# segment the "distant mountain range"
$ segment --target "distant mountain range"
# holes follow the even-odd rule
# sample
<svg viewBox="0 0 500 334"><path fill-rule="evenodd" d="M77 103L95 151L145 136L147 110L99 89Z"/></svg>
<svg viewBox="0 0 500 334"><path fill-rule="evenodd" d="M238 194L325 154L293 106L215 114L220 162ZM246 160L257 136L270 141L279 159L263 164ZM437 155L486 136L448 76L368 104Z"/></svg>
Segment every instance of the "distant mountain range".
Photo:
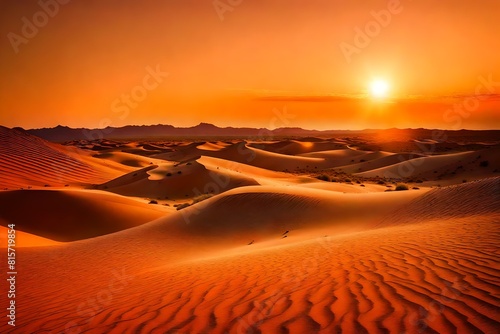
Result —
<svg viewBox="0 0 500 334"><path fill-rule="evenodd" d="M264 128L250 128L220 127L207 123L201 123L192 127L175 127L171 125L130 125L122 127L109 127L102 129L72 128L65 126L59 126L51 128L47 128L24 130L30 134L55 142L63 142L75 140L116 139L182 138L233 137L259 139L267 139L271 137L291 137L328 136L372 134L378 132L385 132L389 137L392 133L396 135L403 132L411 138L432 138L436 130L422 129L399 129L377 130L370 129L364 130L309 130L296 127L288 127L271 130ZM463 130L453 131L445 131L447 136L473 137L477 140L483 138L487 140L500 140L500 130L486 130L482 131L470 130Z"/></svg>
<svg viewBox="0 0 500 334"><path fill-rule="evenodd" d="M134 139L171 137L240 137L265 138L277 136L309 136L331 134L346 133L351 131L337 131L333 130L329 131L307 130L300 128L282 128L271 130L263 128L252 128L218 127L212 124L205 123L201 123L192 127L175 127L171 125L146 125L140 126L132 125L121 127L109 127L102 129L72 128L64 126L59 126L52 128L31 129L25 131L31 134L50 141L61 142L75 140L112 139Z"/></svg>

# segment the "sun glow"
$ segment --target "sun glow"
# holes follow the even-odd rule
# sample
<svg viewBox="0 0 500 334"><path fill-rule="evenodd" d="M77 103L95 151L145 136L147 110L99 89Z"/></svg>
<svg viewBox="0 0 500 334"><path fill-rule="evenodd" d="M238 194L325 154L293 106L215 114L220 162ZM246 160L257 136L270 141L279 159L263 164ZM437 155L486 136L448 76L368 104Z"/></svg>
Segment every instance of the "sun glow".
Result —
<svg viewBox="0 0 500 334"><path fill-rule="evenodd" d="M387 82L383 80L378 79L371 82L370 87L370 92L373 98L383 98L387 96L389 90L389 86Z"/></svg>

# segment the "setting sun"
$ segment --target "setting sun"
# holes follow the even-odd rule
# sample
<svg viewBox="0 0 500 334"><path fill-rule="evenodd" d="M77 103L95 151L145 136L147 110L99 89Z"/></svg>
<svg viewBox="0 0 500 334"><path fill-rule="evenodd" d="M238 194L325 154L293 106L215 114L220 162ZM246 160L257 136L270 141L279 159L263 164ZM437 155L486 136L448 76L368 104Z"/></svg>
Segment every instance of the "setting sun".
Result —
<svg viewBox="0 0 500 334"><path fill-rule="evenodd" d="M373 97L377 98L381 98L386 97L389 89L389 86L387 82L383 80L376 80L370 83L370 92Z"/></svg>

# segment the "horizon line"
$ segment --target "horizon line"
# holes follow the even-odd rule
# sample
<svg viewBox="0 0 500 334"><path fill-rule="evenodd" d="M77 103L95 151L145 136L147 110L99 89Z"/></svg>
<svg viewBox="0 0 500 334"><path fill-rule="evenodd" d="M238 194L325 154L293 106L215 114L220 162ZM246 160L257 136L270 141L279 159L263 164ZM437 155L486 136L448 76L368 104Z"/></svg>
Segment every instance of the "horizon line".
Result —
<svg viewBox="0 0 500 334"><path fill-rule="evenodd" d="M434 128L418 127L414 128L410 127L404 128L395 127L385 128L343 129L329 129L323 130L304 128L299 126L289 127L268 128L264 127L240 126L219 126L213 123L203 122L198 123L198 124L190 126L177 126L170 124L163 123L149 124L129 124L121 126L109 126L102 128L78 127L73 127L60 124L50 127L30 128L26 129L21 126L10 127L12 129L20 129L24 131L41 130L48 130L60 127L72 130L81 130L79 129L94 130L117 129L128 127L139 127L162 126L169 126L178 129L186 129L195 128L202 125L206 125L213 126L219 129L241 129L264 130L274 131L282 129L297 129L307 131L327 132L332 131L347 131L354 132L373 131L396 130L422 130L445 131L500 131L500 129L478 129L466 128L456 129Z"/></svg>

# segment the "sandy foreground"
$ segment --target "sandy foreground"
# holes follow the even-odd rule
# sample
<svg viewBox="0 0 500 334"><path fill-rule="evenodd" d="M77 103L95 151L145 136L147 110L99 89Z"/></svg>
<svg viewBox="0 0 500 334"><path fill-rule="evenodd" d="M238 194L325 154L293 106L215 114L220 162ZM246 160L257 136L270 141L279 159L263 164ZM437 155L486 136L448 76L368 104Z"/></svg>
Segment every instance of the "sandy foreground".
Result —
<svg viewBox="0 0 500 334"><path fill-rule="evenodd" d="M6 316L0 324L0 332L13 333L497 333L500 326L500 153L498 144L487 143L456 149L441 153L368 150L345 139L305 139L261 141L145 142L77 142L66 145L50 143L20 131L0 128L1 147L0 152L0 243L6 247L8 224L16 224L16 327L10 326ZM6 309L8 285L2 280L2 309ZM7 249L1 248L2 272L7 259ZM410 189L394 192L397 183L404 183Z"/></svg>

